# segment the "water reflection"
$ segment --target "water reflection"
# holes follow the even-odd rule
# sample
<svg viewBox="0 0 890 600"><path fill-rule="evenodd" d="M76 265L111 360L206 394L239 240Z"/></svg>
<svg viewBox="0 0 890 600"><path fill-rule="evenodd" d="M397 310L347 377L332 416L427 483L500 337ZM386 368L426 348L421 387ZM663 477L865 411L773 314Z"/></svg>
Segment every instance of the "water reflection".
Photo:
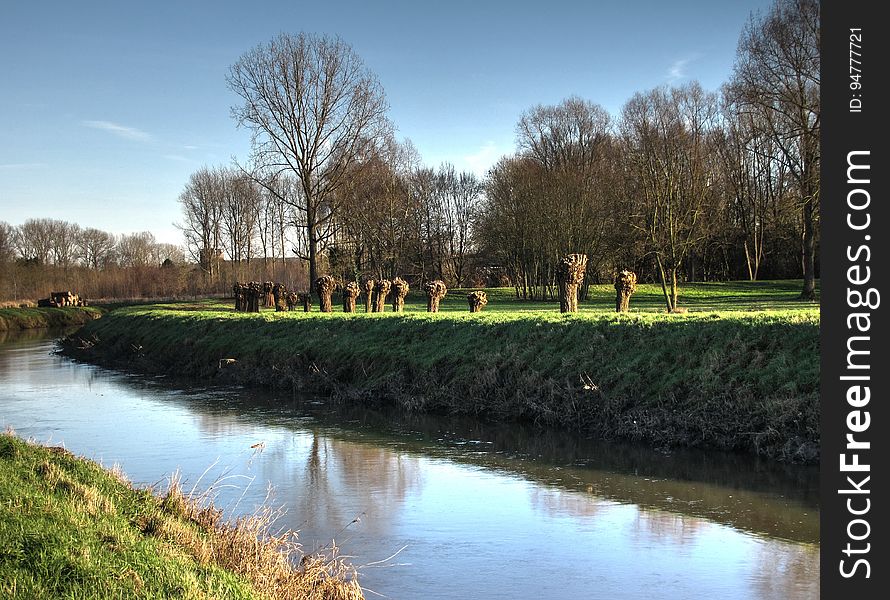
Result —
<svg viewBox="0 0 890 600"><path fill-rule="evenodd" d="M333 537L360 567L363 585L391 597L551 597L656 598L660 597L809 598L818 596L818 503L816 470L774 465L738 456L695 452L658 453L632 446L602 443L554 431L481 423L475 420L403 414L246 390L191 389L185 384L114 373L51 355L47 340L12 340L0 346L0 425L11 424L23 435L64 442L71 450L121 465L134 481L153 484L179 467L188 483L215 487L220 503L234 511L249 511L264 500L268 483L275 487L273 503L288 508L281 525L300 529L305 549L327 545ZM374 564L407 545L405 549L386 568Z"/></svg>

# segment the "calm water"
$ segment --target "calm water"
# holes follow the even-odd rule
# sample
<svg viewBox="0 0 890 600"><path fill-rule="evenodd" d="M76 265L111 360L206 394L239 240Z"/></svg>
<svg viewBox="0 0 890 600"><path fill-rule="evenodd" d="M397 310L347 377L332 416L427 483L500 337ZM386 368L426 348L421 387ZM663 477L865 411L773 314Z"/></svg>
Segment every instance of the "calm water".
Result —
<svg viewBox="0 0 890 600"><path fill-rule="evenodd" d="M148 379L76 363L52 354L53 340L45 334L0 338L0 426L10 425L22 436L63 446L107 464L119 463L134 483L163 485L170 473L180 469L187 488L214 486L218 504L235 513L252 511L273 488L272 504L287 509L279 524L296 529L307 551L335 542L359 570L366 597L413 598L793 599L819 597L817 469L782 467L735 456L688 452L660 453L623 445L597 443L563 433L477 423L470 420L405 416L326 404L317 400L241 390L198 389L156 378Z"/></svg>

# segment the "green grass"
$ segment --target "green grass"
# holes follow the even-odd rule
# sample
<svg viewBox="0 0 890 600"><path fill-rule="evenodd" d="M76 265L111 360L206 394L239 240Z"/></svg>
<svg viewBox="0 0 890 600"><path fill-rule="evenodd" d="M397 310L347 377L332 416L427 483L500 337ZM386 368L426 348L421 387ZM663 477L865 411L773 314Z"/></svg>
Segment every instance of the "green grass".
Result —
<svg viewBox="0 0 890 600"><path fill-rule="evenodd" d="M90 320L98 318L106 311L95 307L67 307L63 308L0 308L0 331L16 330L38 328L45 328L66 327L83 324Z"/></svg>
<svg viewBox="0 0 890 600"><path fill-rule="evenodd" d="M0 597L12 598L255 598L247 581L212 564L201 564L173 541L148 532L151 520L180 520L165 510L159 499L146 490L135 490L95 464L75 457L59 449L53 450L25 443L8 434L0 436ZM183 522L182 527L196 527Z"/></svg>
<svg viewBox="0 0 890 600"><path fill-rule="evenodd" d="M210 504L184 497L176 484L161 498L147 489L135 489L120 476L60 448L47 448L24 442L9 432L0 434L0 598L118 599L122 598L247 599L258 598L353 599L362 597L357 583L344 577L353 573L339 561L311 555L296 569L289 558L291 532L270 537L268 526L272 523L264 513L229 524L221 521L221 513Z"/></svg>
<svg viewBox="0 0 890 600"><path fill-rule="evenodd" d="M87 326L67 347L76 356L143 371L168 373L228 382L310 388L366 402L392 401L412 410L477 414L497 419L521 419L565 426L595 435L646 441L660 446L682 445L744 450L787 460L815 461L818 457L819 315L815 303L792 301L794 282L686 286L688 314L668 315L656 308L619 316L597 294L577 315L559 315L556 303L539 305L508 301L505 290L492 290L486 312L470 315L456 292L438 315L421 312L421 300L413 298L406 313L235 313L228 304L201 302L123 308ZM736 310L707 310L715 306L729 306ZM655 293L643 287L641 300ZM755 309L766 302L771 310Z"/></svg>

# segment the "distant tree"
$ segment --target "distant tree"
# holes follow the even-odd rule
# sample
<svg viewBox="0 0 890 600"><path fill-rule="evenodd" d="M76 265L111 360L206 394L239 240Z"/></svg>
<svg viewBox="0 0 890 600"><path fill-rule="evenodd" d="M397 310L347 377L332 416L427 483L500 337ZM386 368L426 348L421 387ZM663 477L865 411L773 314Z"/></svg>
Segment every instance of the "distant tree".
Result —
<svg viewBox="0 0 890 600"><path fill-rule="evenodd" d="M458 287L462 287L466 282L472 239L471 235L483 187L474 174L467 172L457 173L450 162L442 165L438 171L436 181L436 197L442 217L442 228L443 251L448 270L449 279Z"/></svg>
<svg viewBox="0 0 890 600"><path fill-rule="evenodd" d="M777 158L784 163L795 182L802 220L801 247L803 278L802 298L812 299L815 295L815 255L820 179L820 9L818 0L777 0L767 15L752 17L741 35L733 79L730 86L741 111L749 111L757 115L757 121L771 137L778 149Z"/></svg>
<svg viewBox="0 0 890 600"><path fill-rule="evenodd" d="M723 112L723 125L719 133L720 138L715 145L716 155L719 159L727 206L728 227L739 233L728 232L728 236L734 241L741 239L748 278L752 281L757 280L766 256L767 238L775 223L777 205L785 198L788 182L786 162L776 157L777 149L774 139L761 124L756 113L740 111L730 95L726 95Z"/></svg>
<svg viewBox="0 0 890 600"><path fill-rule="evenodd" d="M53 234L54 224L52 219L39 218L41 219L28 219L16 230L15 244L20 256L26 260L32 260L41 265L49 264L52 256L53 244Z"/></svg>
<svg viewBox="0 0 890 600"><path fill-rule="evenodd" d="M6 263L14 261L16 251L15 246L15 239L16 233L15 228L5 221L0 221L0 263Z"/></svg>
<svg viewBox="0 0 890 600"><path fill-rule="evenodd" d="M218 277L219 262L218 254L221 250L222 242L223 183L220 171L204 167L191 175L188 182L179 197L184 219L182 223L177 225L182 230L186 240L186 245L195 260L200 266L204 275L212 282Z"/></svg>
<svg viewBox="0 0 890 600"><path fill-rule="evenodd" d="M678 291L678 276L687 257L700 240L701 224L715 177L712 145L717 109L716 96L703 91L697 82L677 88L658 88L645 93L638 93L623 107L621 127L624 139L628 180L625 191L628 195L626 206L635 226L644 237L649 255L654 257L668 312L677 309Z"/></svg>
<svg viewBox="0 0 890 600"><path fill-rule="evenodd" d="M147 231L142 232L122 235L117 244L117 252L119 259L120 265L125 267L158 266L155 262L156 260L156 240L153 234Z"/></svg>
<svg viewBox="0 0 890 600"><path fill-rule="evenodd" d="M611 119L607 111L597 104L571 96L555 106L538 105L523 114L517 126L517 141L521 152L540 163L540 191L544 205L541 215L547 222L547 233L540 237L539 250L547 261L541 284L553 288L557 263L567 254L580 252L589 256L588 269L596 272L612 253L611 240L614 229L612 165L612 142Z"/></svg>
<svg viewBox="0 0 890 600"><path fill-rule="evenodd" d="M234 269L243 261L249 265L257 228L258 207L262 199L258 184L242 173L233 169L221 169L217 172L219 188L221 195L221 216L222 232L228 254Z"/></svg>
<svg viewBox="0 0 890 600"><path fill-rule="evenodd" d="M113 259L113 254L117 241L113 235L107 232L94 228L87 228L82 230L78 236L76 243L78 256L84 265L89 268L97 270L106 267Z"/></svg>
<svg viewBox="0 0 890 600"><path fill-rule="evenodd" d="M282 34L267 44L261 45L243 55L229 70L228 86L244 101L232 111L238 123L253 131L253 160L257 167L257 181L267 185L280 179L281 175L292 174L300 186L300 194L281 198L299 210L306 235L310 282L317 278L321 244L335 232L331 226L339 210L335 193L344 183L350 168L358 159L367 154L390 128L385 115L387 106L381 86L351 47L338 39L301 33L296 35Z"/></svg>
<svg viewBox="0 0 890 600"><path fill-rule="evenodd" d="M81 229L79 225L65 221L57 220L52 220L50 228L52 239L52 255L54 264L67 269L71 266L77 255L77 244Z"/></svg>

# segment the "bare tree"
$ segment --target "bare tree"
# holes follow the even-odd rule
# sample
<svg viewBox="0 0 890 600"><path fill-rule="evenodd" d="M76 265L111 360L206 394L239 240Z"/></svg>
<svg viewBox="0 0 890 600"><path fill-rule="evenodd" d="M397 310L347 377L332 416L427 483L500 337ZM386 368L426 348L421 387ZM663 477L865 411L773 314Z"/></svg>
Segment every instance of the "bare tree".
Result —
<svg viewBox="0 0 890 600"><path fill-rule="evenodd" d="M228 254L232 264L233 270L238 268L243 261L249 266L257 227L258 206L262 198L258 184L238 171L231 169L219 169L216 174L221 196L221 216L222 232Z"/></svg>
<svg viewBox="0 0 890 600"><path fill-rule="evenodd" d="M53 233L54 223L52 219L42 218L38 219L27 219L17 230L17 234L15 238L15 244L20 256L24 259L33 260L42 265L49 264L52 256L53 244Z"/></svg>
<svg viewBox="0 0 890 600"><path fill-rule="evenodd" d="M441 236L444 243L445 260L455 285L460 288L465 282L471 245L471 234L477 208L482 191L482 186L473 173L466 172L456 173L453 165L446 163L441 166L437 174L436 196L439 202L443 229Z"/></svg>
<svg viewBox="0 0 890 600"><path fill-rule="evenodd" d="M232 111L238 123L253 131L253 160L260 170L258 181L262 183L277 180L281 174L291 173L296 177L302 192L299 197L289 196L286 200L301 211L307 239L310 282L317 278L320 246L333 232L330 226L339 209L334 192L343 184L349 169L357 159L366 154L390 127L385 115L387 106L381 86L350 46L338 39L301 33L296 35L282 34L267 44L261 45L243 55L230 69L227 79L229 86L244 102Z"/></svg>
<svg viewBox="0 0 890 600"><path fill-rule="evenodd" d="M801 236L803 283L802 298L810 299L815 296L815 256L820 176L820 9L817 0L778 0L765 17L753 16L741 35L738 58L731 87L741 109L756 113L779 149L778 158L783 161L796 183L802 218Z"/></svg>
<svg viewBox="0 0 890 600"><path fill-rule="evenodd" d="M86 267L97 270L105 267L111 262L117 241L113 235L107 232L94 228L86 228L81 231L77 241L77 249L78 255L81 261Z"/></svg>
<svg viewBox="0 0 890 600"><path fill-rule="evenodd" d="M81 229L79 225L65 221L57 220L51 220L52 246L52 251L53 263L58 266L66 269L71 266L76 257L77 249L77 243Z"/></svg>
<svg viewBox="0 0 890 600"><path fill-rule="evenodd" d="M541 193L550 235L542 235L540 251L547 257L543 283L553 292L557 265L565 254L583 252L589 257L588 268L596 272L611 253L608 242L613 228L609 225L612 218L611 151L612 141L610 116L600 105L571 96L557 105L535 107L523 114L517 126L517 140L521 151L541 164Z"/></svg>
<svg viewBox="0 0 890 600"><path fill-rule="evenodd" d="M649 92L636 94L623 108L621 126L625 142L629 197L628 204L636 227L645 236L650 254L654 257L668 312L677 309L678 289L678 275L685 259L699 240L700 224L714 178L711 150L717 107L715 95L704 92L696 82L679 88L658 88Z"/></svg>
<svg viewBox="0 0 890 600"><path fill-rule="evenodd" d="M12 262L15 257L15 237L16 233L15 228L5 221L0 221L0 263L5 263Z"/></svg>
<svg viewBox="0 0 890 600"><path fill-rule="evenodd" d="M776 206L785 196L788 176L785 162L777 157L777 148L773 138L761 124L756 113L739 111L731 96L726 95L723 113L723 127L715 146L716 155L720 160L720 169L725 186L730 223L740 234L749 281L756 280L766 256L766 244L768 232L771 228Z"/></svg>
<svg viewBox="0 0 890 600"><path fill-rule="evenodd" d="M183 223L176 225L183 231L187 247L205 275L212 281L218 276L219 262L218 256L221 250L221 228L223 207L222 202L222 185L218 171L204 167L192 174L179 198L182 207L184 219Z"/></svg>
<svg viewBox="0 0 890 600"><path fill-rule="evenodd" d="M156 247L157 243L154 235L147 231L142 232L122 235L117 244L117 251L119 258L120 265L124 267L159 266L155 264L156 254Z"/></svg>

